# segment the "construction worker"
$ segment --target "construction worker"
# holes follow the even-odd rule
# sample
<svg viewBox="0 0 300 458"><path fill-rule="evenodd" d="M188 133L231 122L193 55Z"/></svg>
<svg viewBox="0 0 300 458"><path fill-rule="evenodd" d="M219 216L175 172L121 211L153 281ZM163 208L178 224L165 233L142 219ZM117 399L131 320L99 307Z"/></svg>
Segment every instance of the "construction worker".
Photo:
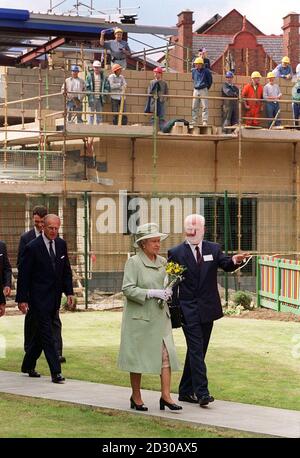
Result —
<svg viewBox="0 0 300 458"><path fill-rule="evenodd" d="M165 123L165 109L166 97L164 96L168 94L168 87L167 82L163 80L163 69L160 67L156 67L153 71L154 75L154 79L150 83L148 87L147 92L149 95L145 109L145 113L156 113L159 120L159 130L162 130ZM155 109L155 100L157 100L157 106ZM156 94L157 98L154 98L154 94ZM152 122L155 120L152 118Z"/></svg>
<svg viewBox="0 0 300 458"><path fill-rule="evenodd" d="M192 120L191 125L197 124L197 120L201 101L202 115L202 125L207 127L208 119L208 99L200 97L208 97L208 92L212 84L212 77L211 73L209 69L205 68L204 61L202 57L197 57L194 62L194 67L192 70L192 78L194 86L193 96L192 109Z"/></svg>
<svg viewBox="0 0 300 458"><path fill-rule="evenodd" d="M111 40L105 41L105 36L106 30L102 30L100 36L100 46L105 49L110 50L112 63L121 65L122 69L126 69L127 65L126 57L131 55L131 51L126 40L122 40L123 34L123 30L120 28L116 28L114 31L115 40Z"/></svg>
<svg viewBox="0 0 300 458"><path fill-rule="evenodd" d="M96 123L99 124L102 122L102 116L101 114L105 100L104 92L110 92L110 88L108 80L101 69L101 64L98 59L93 62L93 70L90 70L86 78L86 89L88 93L88 100L89 110L91 113L89 117L89 124L94 124L94 112L96 112Z"/></svg>
<svg viewBox="0 0 300 458"><path fill-rule="evenodd" d="M267 101L265 105L266 107L266 116L272 120L267 123L269 128L272 124L275 119L274 125L278 127L281 123L277 118L277 114L280 108L278 100L281 98L282 94L278 85L274 83L275 77L274 72L269 72L267 75L268 83L264 86L263 91L263 98Z"/></svg>
<svg viewBox="0 0 300 458"><path fill-rule="evenodd" d="M84 93L86 89L85 82L83 79L79 78L78 74L80 69L77 65L71 65L71 77L67 78L63 84L61 90L63 94L66 92L66 104L67 108L68 116L67 118L68 122L72 122L76 113L77 119L77 123L82 123L82 102L85 95Z"/></svg>
<svg viewBox="0 0 300 458"><path fill-rule="evenodd" d="M282 59L281 64L278 65L273 71L275 77L283 78L289 80L291 80L293 77L293 73L292 68L290 64L290 60L288 56L284 56Z"/></svg>
<svg viewBox="0 0 300 458"><path fill-rule="evenodd" d="M293 101L292 105L294 120L294 125L298 127L299 129L300 123L298 120L300 119L300 75L299 77L292 89L292 101Z"/></svg>
<svg viewBox="0 0 300 458"><path fill-rule="evenodd" d="M263 88L260 83L261 74L257 71L253 71L251 75L251 82L245 85L242 91L242 97L245 99L257 99L259 100L245 100L244 105L246 112L246 117L251 119L246 119L245 125L250 126L259 126L259 120L258 120L260 113L263 109L263 105L259 99L263 98Z"/></svg>
<svg viewBox="0 0 300 458"><path fill-rule="evenodd" d="M203 59L204 63L204 67L210 69L210 60L207 56L207 52L206 48L200 48L198 51L198 57L201 57Z"/></svg>
<svg viewBox="0 0 300 458"><path fill-rule="evenodd" d="M224 97L222 105L223 123L223 128L225 133L230 133L229 129L224 129L225 127L237 125L238 121L238 101L239 91L238 87L233 84L233 80L234 76L233 72L229 71L225 73L226 80L222 87L222 97ZM232 100L232 98L236 98L236 100ZM231 100L227 100L228 97Z"/></svg>
<svg viewBox="0 0 300 458"><path fill-rule="evenodd" d="M122 74L122 66L119 64L114 64L112 67L112 72L109 76L108 79L110 86L111 94L112 112L118 112L122 117L122 125L127 125L127 116L122 116L122 113L125 112L125 97L124 95L127 85L125 78ZM114 115L113 120L113 125L118 125L118 115Z"/></svg>

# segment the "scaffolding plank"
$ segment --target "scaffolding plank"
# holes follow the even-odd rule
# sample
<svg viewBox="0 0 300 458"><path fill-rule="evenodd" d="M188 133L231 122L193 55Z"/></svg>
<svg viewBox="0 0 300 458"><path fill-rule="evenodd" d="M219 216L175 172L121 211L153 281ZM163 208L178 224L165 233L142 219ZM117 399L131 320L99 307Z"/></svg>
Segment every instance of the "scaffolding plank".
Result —
<svg viewBox="0 0 300 458"><path fill-rule="evenodd" d="M300 141L300 130L292 129L251 129L242 127L241 132L243 139L264 141L294 142Z"/></svg>
<svg viewBox="0 0 300 458"><path fill-rule="evenodd" d="M76 124L68 123L66 127L67 134L71 136L74 135L78 136L79 135L94 137L105 136L133 137L149 137L153 136L153 127L151 126L135 125L119 126L107 124L100 125L80 124Z"/></svg>

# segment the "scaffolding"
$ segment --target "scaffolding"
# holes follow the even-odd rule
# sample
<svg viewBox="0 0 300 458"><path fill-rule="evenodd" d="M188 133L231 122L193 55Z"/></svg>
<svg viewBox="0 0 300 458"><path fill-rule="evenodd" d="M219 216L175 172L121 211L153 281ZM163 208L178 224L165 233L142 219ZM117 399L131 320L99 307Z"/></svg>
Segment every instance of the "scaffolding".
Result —
<svg viewBox="0 0 300 458"><path fill-rule="evenodd" d="M26 189L27 198L20 203L20 215L35 202L48 201L47 206L54 204L53 211L64 216L64 225L67 232L78 231L71 238L73 265L77 266L77 273L84 278L86 305L88 300L88 288L92 272L99 272L99 278L109 281L107 273L114 272L111 289L116 292L120 285L120 273L131 248L130 244L131 234L128 228L118 235L119 250L101 249L101 244L113 246L114 234L107 241L101 235L98 247L92 244L95 230L90 220L96 218L91 213L92 203L105 197L120 200L119 192L100 191L93 185L109 186L109 180L97 173L99 166L94 150L95 142L105 139L129 139L130 187L126 202L136 198L145 198L147 203L152 199L195 198L204 199L202 204L196 208L199 212L204 211L209 217L210 239L221 243L227 252L246 250L255 255L261 253L252 239L249 249L245 243L245 231L243 226L248 217L254 229L256 224L251 212L258 211L249 207L249 217L243 205L246 199L263 199L267 202L280 201L288 208L289 222L294 225L291 233L286 230L283 239L278 238L275 246L266 239L259 247L266 247L267 254L299 256L300 200L300 180L297 153L300 132L292 126L293 118L284 117L280 119L289 122L290 129L253 129L244 127L242 122L249 118L243 117L242 106L244 99L239 95L239 125L228 129L230 133L225 133L220 126L196 126L185 133L162 133L158 131L158 119L156 111L153 115L138 110L126 111L128 118L140 121L127 126L114 126L109 123L101 125L91 125L86 122L89 112L86 105L83 110L83 124L67 123L66 92L60 93L61 82L50 85L48 70L43 80L42 69L38 68L36 82L28 82L30 86L36 88L38 95L26 98L25 88L27 81L10 82L7 68L4 73L4 101L0 105L3 110L3 128L0 133L1 182L12 186L1 192L14 194L16 182L32 182L32 192L29 185ZM208 143L213 145L213 178L214 188L212 193L172 192L161 192L158 181L160 153L160 146L175 141L186 147L196 141L200 148ZM255 146L263 143L288 143L292 145L292 192L288 195L273 195L272 199L262 194L245 193L242 186L244 145L250 142ZM221 193L218 189L220 149L225 142L233 146L237 155L237 165L235 171L237 179L236 192ZM151 184L147 193L140 192L137 184L136 156L137 142L146 140L152 146ZM165 97L171 102L182 101L183 106L190 106L194 96L185 94L179 95L173 93ZM125 95L132 100L132 107L145 103L148 94L144 92L131 92ZM20 98L9 101L9 85L20 87ZM223 97L207 96L210 104L221 104ZM35 186L35 182L47 185L47 196ZM82 170L70 174L70 164L71 160ZM10 119L17 114L21 122L17 125L9 125ZM102 114L108 122L115 113L103 110ZM181 237L180 233L170 239L174 243L178 243ZM241 286L241 272L236 279L236 287ZM62 106L60 110L50 109L55 107L54 99ZM61 69L61 81L66 79L66 70ZM221 221L223 221L224 235L220 240ZM291 99L282 99L281 104L291 104ZM108 259L100 265L98 260L105 255ZM89 164L95 172L93 178L89 173ZM232 221L232 208L235 212L236 223ZM293 241L290 249L284 239ZM34 121L30 123L26 121L34 114ZM231 239L234 225L234 244ZM259 121L270 121L262 116ZM152 126L150 122L150 116L154 117ZM19 234L24 230L24 226L19 228ZM250 265L251 273L256 268Z"/></svg>

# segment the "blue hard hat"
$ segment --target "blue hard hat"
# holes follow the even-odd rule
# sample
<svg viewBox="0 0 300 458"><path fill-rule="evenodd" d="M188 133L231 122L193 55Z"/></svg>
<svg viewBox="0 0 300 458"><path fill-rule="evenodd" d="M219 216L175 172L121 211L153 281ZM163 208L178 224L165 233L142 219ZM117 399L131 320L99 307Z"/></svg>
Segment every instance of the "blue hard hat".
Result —
<svg viewBox="0 0 300 458"><path fill-rule="evenodd" d="M79 66L77 65L72 65L71 67L71 71L78 72L80 71Z"/></svg>
<svg viewBox="0 0 300 458"><path fill-rule="evenodd" d="M234 76L233 72L229 71L227 71L225 75L226 78L233 78Z"/></svg>

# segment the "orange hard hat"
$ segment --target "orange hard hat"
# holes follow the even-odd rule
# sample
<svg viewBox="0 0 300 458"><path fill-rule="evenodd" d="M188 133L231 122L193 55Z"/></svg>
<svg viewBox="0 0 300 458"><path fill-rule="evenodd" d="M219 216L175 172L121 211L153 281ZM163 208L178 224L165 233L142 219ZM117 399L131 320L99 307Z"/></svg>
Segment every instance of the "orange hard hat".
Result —
<svg viewBox="0 0 300 458"><path fill-rule="evenodd" d="M122 66L119 64L113 64L111 68L113 72L115 72L121 69L122 71Z"/></svg>

